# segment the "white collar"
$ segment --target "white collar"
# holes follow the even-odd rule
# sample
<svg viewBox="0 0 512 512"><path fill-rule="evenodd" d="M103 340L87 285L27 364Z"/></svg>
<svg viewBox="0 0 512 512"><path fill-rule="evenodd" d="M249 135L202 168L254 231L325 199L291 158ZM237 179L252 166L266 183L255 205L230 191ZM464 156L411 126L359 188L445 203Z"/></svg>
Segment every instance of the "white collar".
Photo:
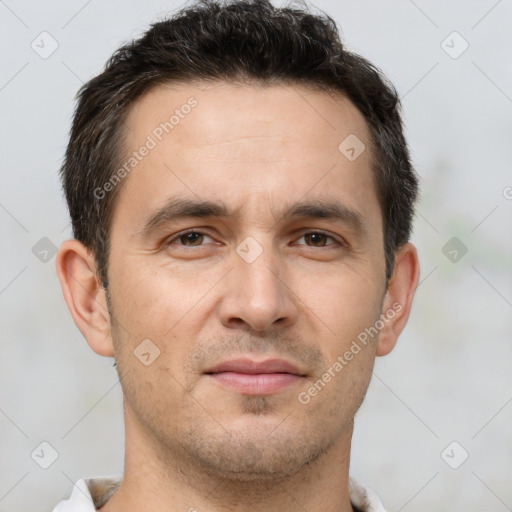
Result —
<svg viewBox="0 0 512 512"><path fill-rule="evenodd" d="M113 475L82 479L78 480L75 484L71 495L69 499L60 501L52 512L95 512L97 506L102 506L114 493L117 489L122 478L122 475L117 474ZM352 505L362 512L386 512L379 498L375 492L363 486L354 478L350 476L349 483L349 492Z"/></svg>

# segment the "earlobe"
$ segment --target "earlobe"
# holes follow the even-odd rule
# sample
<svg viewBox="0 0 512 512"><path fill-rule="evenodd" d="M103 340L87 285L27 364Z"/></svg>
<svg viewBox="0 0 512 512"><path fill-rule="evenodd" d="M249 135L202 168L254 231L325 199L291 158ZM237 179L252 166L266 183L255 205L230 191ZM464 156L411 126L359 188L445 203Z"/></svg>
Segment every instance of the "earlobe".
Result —
<svg viewBox="0 0 512 512"><path fill-rule="evenodd" d="M379 338L377 348L376 355L379 356L387 355L394 347L400 334L405 326L409 317L410 312L415 291L418 283L419 275L419 263L416 248L410 243L406 243L396 254L393 274L390 279L383 303L382 313L381 317L384 325L379 334Z"/></svg>
<svg viewBox="0 0 512 512"><path fill-rule="evenodd" d="M107 357L114 357L114 352L110 329L110 317L107 307L105 290L101 285L97 275L94 254L76 239L64 241L59 249L56 259L56 269L60 282L64 298L72 316L77 326L94 352Z"/></svg>

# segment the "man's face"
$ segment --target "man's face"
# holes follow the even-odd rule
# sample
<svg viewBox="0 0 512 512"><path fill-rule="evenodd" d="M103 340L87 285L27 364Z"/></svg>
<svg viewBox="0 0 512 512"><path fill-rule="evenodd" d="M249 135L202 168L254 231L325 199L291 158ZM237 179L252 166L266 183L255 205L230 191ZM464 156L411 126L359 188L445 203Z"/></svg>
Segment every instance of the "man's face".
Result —
<svg viewBox="0 0 512 512"><path fill-rule="evenodd" d="M372 175L369 133L363 117L347 99L285 86L260 87L223 84L205 86L156 87L132 108L126 121L127 158L144 145L151 148L123 181L112 219L108 276L113 315L111 334L125 398L126 430L143 437L162 461L180 456L211 472L244 478L292 474L350 435L354 416L367 390L375 355L375 337L337 372L332 368L360 333L378 321L386 288L382 220ZM176 201L211 202L227 211L201 209L202 215L176 217ZM367 147L355 161L350 150L343 153L337 146L352 133ZM183 108L167 133L161 127L192 95L198 103L192 108ZM312 393L307 392L331 367L331 379ZM329 204L337 206L339 215L318 215ZM297 209L295 203L317 207Z"/></svg>

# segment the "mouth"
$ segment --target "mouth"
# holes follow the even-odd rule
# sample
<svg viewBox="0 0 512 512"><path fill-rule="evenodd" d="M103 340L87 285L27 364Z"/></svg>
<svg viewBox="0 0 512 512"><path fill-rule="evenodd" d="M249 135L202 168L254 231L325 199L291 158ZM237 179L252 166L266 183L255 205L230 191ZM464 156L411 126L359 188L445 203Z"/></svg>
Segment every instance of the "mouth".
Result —
<svg viewBox="0 0 512 512"><path fill-rule="evenodd" d="M242 358L222 362L204 372L207 376L220 385L246 395L258 395L262 396L276 393L301 382L306 378L306 374L290 362L279 359L271 359L259 362L249 359Z"/></svg>

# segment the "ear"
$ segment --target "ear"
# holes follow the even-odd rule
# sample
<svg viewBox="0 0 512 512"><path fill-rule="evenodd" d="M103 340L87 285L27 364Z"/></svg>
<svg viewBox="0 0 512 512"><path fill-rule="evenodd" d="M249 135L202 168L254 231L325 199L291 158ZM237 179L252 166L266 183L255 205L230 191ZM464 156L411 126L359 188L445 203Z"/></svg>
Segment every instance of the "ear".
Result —
<svg viewBox="0 0 512 512"><path fill-rule="evenodd" d="M405 326L409 317L414 294L418 283L419 275L419 263L416 249L412 244L408 243L400 248L395 257L395 261L393 273L389 281L387 290L384 298L381 315L382 322L384 325L379 334L376 355L379 356L387 355L394 347L400 334Z"/></svg>
<svg viewBox="0 0 512 512"><path fill-rule="evenodd" d="M113 357L114 352L110 328L110 316L107 308L106 293L100 281L92 252L76 239L64 241L59 249L56 259L56 268L65 300L75 323L93 351L102 356Z"/></svg>

